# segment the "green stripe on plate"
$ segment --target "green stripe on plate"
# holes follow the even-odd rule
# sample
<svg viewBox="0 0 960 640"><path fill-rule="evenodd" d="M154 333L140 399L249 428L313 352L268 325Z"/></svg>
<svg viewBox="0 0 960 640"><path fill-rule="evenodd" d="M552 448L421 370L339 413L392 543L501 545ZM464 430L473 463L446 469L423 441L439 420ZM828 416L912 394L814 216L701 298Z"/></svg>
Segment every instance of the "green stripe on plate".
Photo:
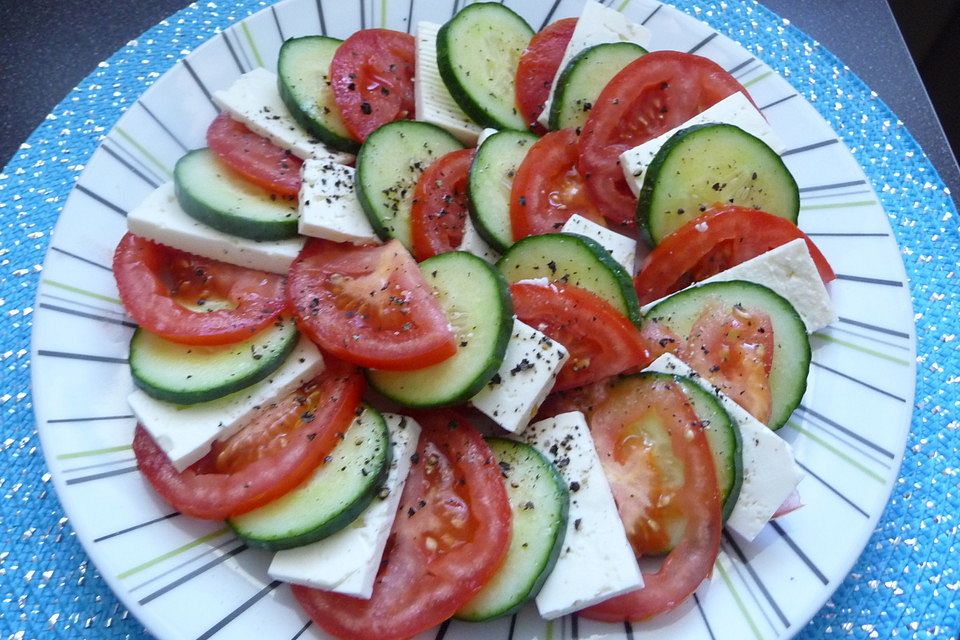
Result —
<svg viewBox="0 0 960 640"><path fill-rule="evenodd" d="M880 483L884 484L886 480L884 477L871 469L851 456L845 453L822 438L808 430L803 428L793 421L788 419L787 423L790 427L826 449L832 453Z"/></svg>
<svg viewBox="0 0 960 640"><path fill-rule="evenodd" d="M772 71L768 71L748 81L742 83L742 86L745 88L749 87L761 81L774 73Z"/></svg>
<svg viewBox="0 0 960 640"><path fill-rule="evenodd" d="M245 21L241 23L241 27L244 33L245 37L259 67L265 67L264 62L255 43L251 32L247 23Z"/></svg>
<svg viewBox="0 0 960 640"><path fill-rule="evenodd" d="M123 451L128 451L132 449L132 445L126 444L128 445L122 445L98 449L82 451L60 454L56 456L56 459L61 460L73 459L77 458L90 457L112 453Z"/></svg>
<svg viewBox="0 0 960 640"><path fill-rule="evenodd" d="M169 559L177 556L187 551L225 534L230 530L227 526L199 538L163 554L131 568L117 575L117 579L124 579L136 574Z"/></svg>
<svg viewBox="0 0 960 640"><path fill-rule="evenodd" d="M387 0L381 0L381 6L380 11L381 15L380 28L386 28L387 22L387 7L388 3Z"/></svg>
<svg viewBox="0 0 960 640"><path fill-rule="evenodd" d="M850 342L836 338L822 332L815 332L813 336L824 340L831 343L846 347L851 349L905 366L910 366L911 361L903 359Z"/></svg>
<svg viewBox="0 0 960 640"><path fill-rule="evenodd" d="M862 201L846 202L827 204L801 206L800 211L810 210L817 210L828 209L845 208L878 205L877 201Z"/></svg>
<svg viewBox="0 0 960 640"><path fill-rule="evenodd" d="M718 559L714 566L733 597L739 610L747 621L754 635L757 640L763 640L763 636L758 627L744 601L735 587L730 577Z"/></svg>
<svg viewBox="0 0 960 640"><path fill-rule="evenodd" d="M621 12L630 4L631 0L623 0L623 2L617 7L617 11Z"/></svg>
<svg viewBox="0 0 960 640"><path fill-rule="evenodd" d="M93 292L77 287L53 280L42 278L41 283L74 293L86 296L103 301L122 306L122 302L117 298L107 296Z"/></svg>
<svg viewBox="0 0 960 640"><path fill-rule="evenodd" d="M173 177L172 171L167 167L147 148L140 143L131 135L121 127L117 126L115 129L119 135L129 142L136 149L148 160L165 174L169 178Z"/></svg>

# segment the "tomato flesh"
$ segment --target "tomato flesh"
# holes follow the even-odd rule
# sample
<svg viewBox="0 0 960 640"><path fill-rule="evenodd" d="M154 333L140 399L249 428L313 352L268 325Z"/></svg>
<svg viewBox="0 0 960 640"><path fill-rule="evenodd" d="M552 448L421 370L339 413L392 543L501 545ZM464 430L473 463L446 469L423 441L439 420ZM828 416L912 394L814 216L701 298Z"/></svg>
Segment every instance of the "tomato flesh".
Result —
<svg viewBox="0 0 960 640"><path fill-rule="evenodd" d="M241 431L223 442L215 442L209 454L182 472L177 471L168 457L141 425L136 428L133 447L140 470L158 493L182 513L198 518L218 520L248 512L285 494L306 479L332 450L355 416L364 387L364 378L354 367L328 359L325 371L289 396L266 409Z"/></svg>
<svg viewBox="0 0 960 640"><path fill-rule="evenodd" d="M292 589L299 603L319 626L337 637L386 640L407 638L447 620L479 591L502 563L507 551L512 528L510 507L497 462L480 434L454 412L440 411L416 417L423 429L370 600L296 586Z"/></svg>
<svg viewBox="0 0 960 640"><path fill-rule="evenodd" d="M476 149L461 149L444 155L429 165L417 181L411 211L411 229L413 254L417 261L421 261L441 253L457 249L462 242L469 209L467 191L468 175Z"/></svg>
<svg viewBox="0 0 960 640"><path fill-rule="evenodd" d="M524 120L533 131L542 134L546 130L537 120L545 107L545 103L549 96L553 81L577 23L577 18L565 18L552 23L534 35L519 61L515 78L515 93L516 101Z"/></svg>
<svg viewBox="0 0 960 640"><path fill-rule="evenodd" d="M383 245L354 245L311 238L290 268L287 284L287 294L301 330L325 351L354 364L377 369L404 370L422 368L446 359L456 353L456 339L444 312L412 257L398 240L393 240Z"/></svg>
<svg viewBox="0 0 960 640"><path fill-rule="evenodd" d="M679 125L738 90L749 96L740 83L716 63L696 55L672 51L657 51L646 54L620 71L606 86L591 110L579 142L580 151L579 170L587 179L587 189L600 210L607 219L618 224L635 224L636 199L626 181L618 161L620 154Z"/></svg>
<svg viewBox="0 0 960 640"><path fill-rule="evenodd" d="M234 120L226 113L221 113L211 124L207 131L206 137L208 146L215 156L231 169L248 180L278 195L293 198L298 196L301 184L300 171L303 163L301 159L274 144L269 140L255 133L242 124Z"/></svg>
<svg viewBox="0 0 960 640"><path fill-rule="evenodd" d="M336 105L347 129L354 138L361 142L374 130L386 123L401 119L413 119L415 108L413 77L415 64L415 39L412 35L385 29L366 29L354 33L337 48L330 66L331 85Z"/></svg>

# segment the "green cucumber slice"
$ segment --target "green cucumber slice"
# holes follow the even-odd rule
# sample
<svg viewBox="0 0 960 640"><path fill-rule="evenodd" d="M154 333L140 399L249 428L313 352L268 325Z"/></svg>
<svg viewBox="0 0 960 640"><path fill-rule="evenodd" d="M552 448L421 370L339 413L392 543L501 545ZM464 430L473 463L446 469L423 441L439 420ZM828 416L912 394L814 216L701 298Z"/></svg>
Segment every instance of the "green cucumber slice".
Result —
<svg viewBox="0 0 960 640"><path fill-rule="evenodd" d="M510 284L525 279L546 278L551 281L560 281L583 288L606 300L635 324L639 324L641 317L640 306L630 276L622 266L612 258L607 250L595 240L580 235L564 233L556 233L529 236L518 241L503 254L496 266Z"/></svg>
<svg viewBox="0 0 960 640"><path fill-rule="evenodd" d="M515 76L520 57L534 35L532 28L517 14L503 5L489 2L468 5L441 28L437 37L437 62L439 73L451 95L465 113L480 125L491 128L524 130L528 127L517 107L515 99Z"/></svg>
<svg viewBox="0 0 960 640"><path fill-rule="evenodd" d="M298 224L298 203L295 197L280 197L244 179L222 164L209 150L204 148L187 153L175 164L174 181L177 198L184 211L196 220L223 232L254 240L276 240L296 237Z"/></svg>
<svg viewBox="0 0 960 640"><path fill-rule="evenodd" d="M376 409L363 404L363 409L343 435L342 439L325 462L320 465L311 477L292 491L276 500L250 512L232 518L227 521L239 537L252 546L278 550L301 546L320 540L348 526L373 500L390 466L391 452L389 432L385 420Z"/></svg>
<svg viewBox="0 0 960 640"><path fill-rule="evenodd" d="M640 191L637 208L638 228L651 245L657 244L665 237L712 206L732 204L756 208L796 223L799 211L799 191L795 180L778 154L760 139L735 126L727 124L705 124L684 129L673 135L659 150L649 165Z"/></svg>
<svg viewBox="0 0 960 640"><path fill-rule="evenodd" d="M489 438L487 441L501 469L512 512L512 535L506 558L494 576L455 616L461 620L482 621L514 613L537 594L552 570L562 548L566 529L569 504L569 491L555 466L533 447L527 444L502 438Z"/></svg>
<svg viewBox="0 0 960 640"><path fill-rule="evenodd" d="M463 147L462 143L449 133L437 126L425 122L409 121L396 121L380 127L368 136L357 155L356 192L361 205L376 233L383 239L397 238L408 250L412 250L410 226L410 210L417 181L425 169L439 157Z"/></svg>
<svg viewBox="0 0 960 640"><path fill-rule="evenodd" d="M356 154L361 144L351 136L344 123L336 106L328 75L331 61L342 40L321 36L305 36L286 40L280 48L278 63L278 85L280 97L297 123L328 146L339 151Z"/></svg>
<svg viewBox="0 0 960 640"><path fill-rule="evenodd" d="M538 140L537 136L530 132L506 130L491 135L480 145L470 169L468 181L468 202L471 218L478 232L488 244L502 254L514 243L509 209L511 189L516 172L530 148Z"/></svg>
<svg viewBox="0 0 960 640"><path fill-rule="evenodd" d="M494 375L502 362L513 325L513 313L510 295L503 277L483 259L468 253L459 251L440 254L422 262L420 268L427 281L433 288L459 341L456 355L435 365L412 371L393 371L371 370L366 374L372 387L391 400L407 406L426 408L458 404L475 395Z"/></svg>
<svg viewBox="0 0 960 640"><path fill-rule="evenodd" d="M138 327L130 341L129 356L132 377L136 385L153 398L180 405L187 405L214 400L244 388L262 380L278 369L298 342L299 334L292 319L281 319L243 342L215 346L189 345L172 342Z"/></svg>

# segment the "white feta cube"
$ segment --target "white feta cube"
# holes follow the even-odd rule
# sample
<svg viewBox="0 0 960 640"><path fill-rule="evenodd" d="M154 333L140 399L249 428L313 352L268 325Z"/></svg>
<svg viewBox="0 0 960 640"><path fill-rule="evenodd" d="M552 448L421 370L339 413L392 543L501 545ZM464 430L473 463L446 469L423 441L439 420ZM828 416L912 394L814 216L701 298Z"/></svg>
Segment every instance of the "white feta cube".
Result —
<svg viewBox="0 0 960 640"><path fill-rule="evenodd" d="M437 36L441 25L430 22L422 21L417 23L416 36L416 80L414 84L416 119L434 124L446 130L467 145L473 146L483 128L472 120L461 108L454 99L441 78L437 64Z"/></svg>
<svg viewBox="0 0 960 640"><path fill-rule="evenodd" d="M611 257L624 267L629 275L633 276L635 271L635 265L637 244L635 240L597 224L579 214L573 214L561 228L561 232L582 235L595 240L607 250Z"/></svg>
<svg viewBox="0 0 960 640"><path fill-rule="evenodd" d="M298 229L301 234L338 242L348 242L356 244L381 243L362 208L355 191L355 169L329 160L310 159L304 162L302 169L302 184L299 196L299 216Z"/></svg>

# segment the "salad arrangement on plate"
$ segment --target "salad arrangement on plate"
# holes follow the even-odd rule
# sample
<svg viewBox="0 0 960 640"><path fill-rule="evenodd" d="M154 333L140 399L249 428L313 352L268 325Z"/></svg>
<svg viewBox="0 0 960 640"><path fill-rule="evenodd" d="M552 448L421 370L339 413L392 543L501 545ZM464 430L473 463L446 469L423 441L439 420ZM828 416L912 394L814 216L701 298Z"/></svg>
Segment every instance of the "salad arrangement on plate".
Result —
<svg viewBox="0 0 960 640"><path fill-rule="evenodd" d="M517 14L497 3L470 4L444 25L420 22L415 36L383 29L361 30L343 41L312 35L284 42L276 74L258 68L214 96L223 111L207 129L208 147L183 156L173 178L131 213L112 265L124 306L139 326L130 345L130 368L139 389L128 400L139 421L133 445L141 471L160 495L185 515L227 521L241 539L274 552L270 575L293 584L298 601L317 624L338 637L408 637L454 617L475 622L507 615L532 600L548 620L570 613L605 621L646 620L676 608L711 574L724 526L749 540L772 518L801 505L795 490L801 476L787 443L774 434L801 401L806 385L811 333L834 320L825 286L834 273L813 242L796 227L799 189L777 153L778 142L741 84L715 63L693 54L643 49L648 33L615 11L589 0L580 18L559 20L536 34Z"/></svg>

